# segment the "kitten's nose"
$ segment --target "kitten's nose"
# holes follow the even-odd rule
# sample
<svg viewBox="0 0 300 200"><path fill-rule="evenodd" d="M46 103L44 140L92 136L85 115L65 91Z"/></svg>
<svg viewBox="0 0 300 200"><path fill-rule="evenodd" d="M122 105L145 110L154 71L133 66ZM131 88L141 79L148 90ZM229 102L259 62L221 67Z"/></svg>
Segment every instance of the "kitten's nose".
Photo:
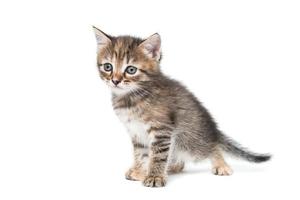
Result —
<svg viewBox="0 0 300 200"><path fill-rule="evenodd" d="M121 81L119 80L112 80L112 82L115 83L113 84L117 86Z"/></svg>

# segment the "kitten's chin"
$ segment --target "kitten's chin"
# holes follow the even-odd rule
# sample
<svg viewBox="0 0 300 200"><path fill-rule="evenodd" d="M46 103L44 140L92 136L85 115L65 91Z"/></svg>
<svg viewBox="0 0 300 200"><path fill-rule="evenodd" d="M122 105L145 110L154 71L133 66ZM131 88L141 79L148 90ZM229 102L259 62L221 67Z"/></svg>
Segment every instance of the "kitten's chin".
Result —
<svg viewBox="0 0 300 200"><path fill-rule="evenodd" d="M112 87L111 86L111 90L114 95L121 96L126 94L130 92L131 90L126 88Z"/></svg>

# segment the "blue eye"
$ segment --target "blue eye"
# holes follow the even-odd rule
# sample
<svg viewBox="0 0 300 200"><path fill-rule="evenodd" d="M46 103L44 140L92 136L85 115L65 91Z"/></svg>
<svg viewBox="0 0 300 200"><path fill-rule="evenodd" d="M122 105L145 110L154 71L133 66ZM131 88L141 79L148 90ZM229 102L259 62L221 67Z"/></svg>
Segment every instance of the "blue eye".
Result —
<svg viewBox="0 0 300 200"><path fill-rule="evenodd" d="M111 64L110 63L107 63L103 64L103 69L108 72L113 70L113 68Z"/></svg>
<svg viewBox="0 0 300 200"><path fill-rule="evenodd" d="M133 66L128 66L125 71L127 71L125 72L132 75L135 74L137 72L137 68Z"/></svg>

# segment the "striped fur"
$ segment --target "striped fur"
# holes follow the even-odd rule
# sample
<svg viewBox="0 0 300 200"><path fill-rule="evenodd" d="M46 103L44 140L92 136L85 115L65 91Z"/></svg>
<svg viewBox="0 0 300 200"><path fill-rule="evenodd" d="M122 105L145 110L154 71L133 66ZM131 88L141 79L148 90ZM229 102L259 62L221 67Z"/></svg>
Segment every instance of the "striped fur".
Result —
<svg viewBox="0 0 300 200"><path fill-rule="evenodd" d="M101 79L112 89L112 102L114 110L121 121L126 127L131 138L134 150L134 164L126 174L126 179L142 181L145 186L152 187L160 187L166 185L167 173L177 173L184 169L184 164L187 160L198 161L208 158L212 161L213 169L213 173L219 175L230 175L232 172L222 156L222 152L226 151L236 156L252 162L260 162L268 160L270 156L251 153L238 145L219 131L218 127L209 113L202 105L193 94L178 82L167 77L160 70L161 51L160 48L160 38L157 33L144 40L139 38L127 36L113 37L106 34L96 28L94 28L96 34L98 47L97 61ZM133 66L137 68L136 74L129 74L126 70L129 66ZM113 69L110 71L105 71L104 65L111 64ZM119 84L115 85L113 80L118 80Z"/></svg>

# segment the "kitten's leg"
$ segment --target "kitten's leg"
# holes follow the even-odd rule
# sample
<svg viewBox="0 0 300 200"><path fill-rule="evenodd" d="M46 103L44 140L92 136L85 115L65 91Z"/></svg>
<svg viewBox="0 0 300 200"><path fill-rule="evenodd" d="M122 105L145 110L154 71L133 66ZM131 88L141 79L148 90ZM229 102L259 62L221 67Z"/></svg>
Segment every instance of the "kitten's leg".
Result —
<svg viewBox="0 0 300 200"><path fill-rule="evenodd" d="M184 167L184 161L178 160L178 158L176 156L176 152L172 151L173 152L169 155L168 170L168 174L173 174L178 173L182 171Z"/></svg>
<svg viewBox="0 0 300 200"><path fill-rule="evenodd" d="M218 175L222 175L220 176L227 175L231 175L233 172L231 168L229 166L225 161L220 151L221 150L216 149L213 153L210 159L211 159L212 164L213 168L212 169L213 174Z"/></svg>
<svg viewBox="0 0 300 200"><path fill-rule="evenodd" d="M168 168L168 174L173 174L180 173L184 168L184 162L180 161L177 161L169 163Z"/></svg>
<svg viewBox="0 0 300 200"><path fill-rule="evenodd" d="M127 171L125 175L127 180L142 181L143 181L146 175L146 165L148 158L148 148L141 144L133 140L134 154L134 163L132 167Z"/></svg>
<svg viewBox="0 0 300 200"><path fill-rule="evenodd" d="M171 139L170 132L168 132L170 129L166 127L161 127L157 128L156 126L151 132L153 139L151 143L150 150L149 166L148 173L143 182L144 186L151 187L161 187L165 185L166 183L166 179L167 175L166 171L170 147L171 143Z"/></svg>

